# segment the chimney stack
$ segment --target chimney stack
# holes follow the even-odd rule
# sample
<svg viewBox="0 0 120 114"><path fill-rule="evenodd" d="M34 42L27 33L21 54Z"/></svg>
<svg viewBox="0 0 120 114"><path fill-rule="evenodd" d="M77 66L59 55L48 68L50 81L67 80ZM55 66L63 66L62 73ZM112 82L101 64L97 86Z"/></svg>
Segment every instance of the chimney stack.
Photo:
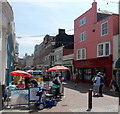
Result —
<svg viewBox="0 0 120 114"><path fill-rule="evenodd" d="M65 29L59 29L59 34L65 34Z"/></svg>

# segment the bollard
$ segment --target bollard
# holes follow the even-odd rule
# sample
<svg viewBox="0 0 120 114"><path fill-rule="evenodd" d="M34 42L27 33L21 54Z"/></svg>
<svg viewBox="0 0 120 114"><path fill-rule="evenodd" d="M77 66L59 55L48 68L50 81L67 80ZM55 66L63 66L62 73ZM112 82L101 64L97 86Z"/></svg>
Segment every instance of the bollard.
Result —
<svg viewBox="0 0 120 114"><path fill-rule="evenodd" d="M89 89L88 98L88 109L91 110L92 108L92 89Z"/></svg>

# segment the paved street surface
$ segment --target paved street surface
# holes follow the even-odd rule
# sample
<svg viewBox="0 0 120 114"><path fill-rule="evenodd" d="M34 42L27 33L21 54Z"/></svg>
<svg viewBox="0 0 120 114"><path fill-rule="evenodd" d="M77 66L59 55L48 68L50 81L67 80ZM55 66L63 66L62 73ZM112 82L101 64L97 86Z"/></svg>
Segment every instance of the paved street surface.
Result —
<svg viewBox="0 0 120 114"><path fill-rule="evenodd" d="M39 110L39 112L88 112L87 110L88 108L88 91L91 87L92 89L92 85L83 83L80 83L76 86L78 87L75 87L73 82L70 81L69 80L65 86L64 91L65 96L61 99L62 100L58 102L57 106L55 106L51 108L46 108L42 110ZM106 87L104 90L104 97L92 97L93 99L92 105L93 103L91 111L88 111L91 112L118 112L118 103L119 99L118 95L113 93L114 92L109 91L108 87L107 89ZM23 112L29 112L28 108L21 106L17 107L16 107L12 109L4 109L3 112L18 112L16 111ZM32 107L31 109L31 113L32 111L34 112Z"/></svg>

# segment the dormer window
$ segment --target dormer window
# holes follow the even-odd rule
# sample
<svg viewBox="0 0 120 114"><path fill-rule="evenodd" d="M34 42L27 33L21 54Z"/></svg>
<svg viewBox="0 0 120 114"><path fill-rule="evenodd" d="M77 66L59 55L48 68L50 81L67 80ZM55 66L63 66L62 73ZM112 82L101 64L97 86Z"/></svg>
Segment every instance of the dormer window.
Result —
<svg viewBox="0 0 120 114"><path fill-rule="evenodd" d="M80 26L84 25L86 22L86 17L83 18L79 20L81 21L79 22Z"/></svg>

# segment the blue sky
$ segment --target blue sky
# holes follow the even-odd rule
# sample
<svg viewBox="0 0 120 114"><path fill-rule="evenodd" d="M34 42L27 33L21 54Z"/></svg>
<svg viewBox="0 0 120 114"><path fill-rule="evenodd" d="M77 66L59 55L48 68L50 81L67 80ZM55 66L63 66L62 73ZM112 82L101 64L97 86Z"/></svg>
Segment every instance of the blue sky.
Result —
<svg viewBox="0 0 120 114"><path fill-rule="evenodd" d="M20 37L21 36L23 38L17 38L17 42L19 43L19 57L22 57L26 54L24 53L32 54L34 51L34 47L36 44L40 44L43 40L43 37L33 37L35 36L39 36L49 34L49 35L53 35L54 33L58 33L58 29L61 28L61 29L65 29L67 34L73 34L73 31L67 32L67 30L75 29L74 28L74 20L79 16L91 8L91 3L92 5L93 0L8 0L13 9L14 15L15 28L16 36ZM107 10L116 13L118 13L118 0L95 0L97 1L97 8L99 8L102 10ZM108 1L108 5L107 6L107 1Z"/></svg>

